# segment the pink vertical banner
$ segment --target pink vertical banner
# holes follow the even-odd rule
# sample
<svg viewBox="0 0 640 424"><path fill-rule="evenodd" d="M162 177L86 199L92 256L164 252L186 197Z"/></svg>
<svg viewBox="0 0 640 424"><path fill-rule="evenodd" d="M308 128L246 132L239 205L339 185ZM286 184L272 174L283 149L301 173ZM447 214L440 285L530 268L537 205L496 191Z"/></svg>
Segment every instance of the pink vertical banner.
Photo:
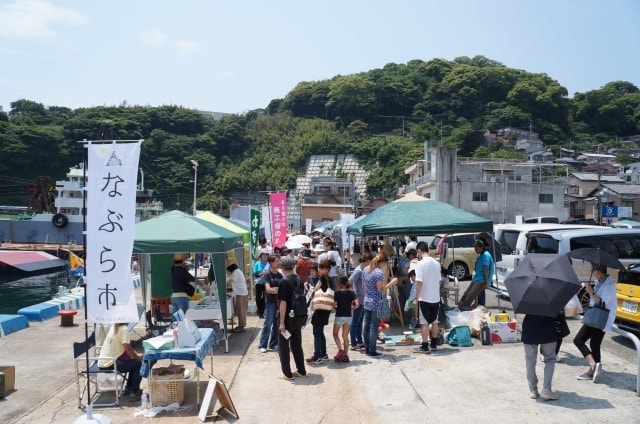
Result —
<svg viewBox="0 0 640 424"><path fill-rule="evenodd" d="M286 192L278 192L270 193L271 222L272 236L272 247L280 247L285 246L287 235L287 198L286 200L287 193Z"/></svg>

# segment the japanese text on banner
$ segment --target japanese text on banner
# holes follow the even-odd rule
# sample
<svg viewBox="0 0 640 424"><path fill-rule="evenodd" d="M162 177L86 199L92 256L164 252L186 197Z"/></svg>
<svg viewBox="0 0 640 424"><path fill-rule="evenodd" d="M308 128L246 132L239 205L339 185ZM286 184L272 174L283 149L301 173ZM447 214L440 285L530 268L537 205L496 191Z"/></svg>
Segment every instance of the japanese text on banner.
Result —
<svg viewBox="0 0 640 424"><path fill-rule="evenodd" d="M275 192L270 194L272 237L272 245L275 247L280 247L285 246L287 235L287 207L286 192Z"/></svg>
<svg viewBox="0 0 640 424"><path fill-rule="evenodd" d="M137 322L139 320L130 270L130 264L134 238L136 182L141 143L115 143L109 144L87 144L89 175L87 183L86 245L87 313L89 321L102 324Z"/></svg>

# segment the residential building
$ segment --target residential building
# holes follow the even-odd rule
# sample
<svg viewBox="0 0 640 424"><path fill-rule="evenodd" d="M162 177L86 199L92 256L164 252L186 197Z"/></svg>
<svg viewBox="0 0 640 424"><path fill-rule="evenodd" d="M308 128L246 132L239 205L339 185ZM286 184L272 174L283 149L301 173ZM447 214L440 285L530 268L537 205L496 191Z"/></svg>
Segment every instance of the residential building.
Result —
<svg viewBox="0 0 640 424"><path fill-rule="evenodd" d="M430 148L425 145L425 158L408 167L405 172L409 177L409 183L401 191L401 195L413 192L422 196L447 203L491 220L496 223L515 222L515 216L555 216L561 220L566 219L568 214L564 204L564 192L567 178L566 174L567 166L562 164L545 164L530 162L483 160L457 157L456 149L440 147ZM553 172L559 167L564 169L563 175L558 176Z"/></svg>

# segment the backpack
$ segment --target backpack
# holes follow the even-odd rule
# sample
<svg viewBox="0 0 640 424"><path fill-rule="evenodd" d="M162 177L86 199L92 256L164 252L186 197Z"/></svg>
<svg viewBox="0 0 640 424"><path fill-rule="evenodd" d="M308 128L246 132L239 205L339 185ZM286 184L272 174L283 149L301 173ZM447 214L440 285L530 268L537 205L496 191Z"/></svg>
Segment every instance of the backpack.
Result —
<svg viewBox="0 0 640 424"><path fill-rule="evenodd" d="M301 281L296 275L292 275L295 279L295 281L288 277L290 283L294 284L293 289L291 307L293 311L295 317L307 317L308 313L308 309L306 295L304 291L304 286Z"/></svg>

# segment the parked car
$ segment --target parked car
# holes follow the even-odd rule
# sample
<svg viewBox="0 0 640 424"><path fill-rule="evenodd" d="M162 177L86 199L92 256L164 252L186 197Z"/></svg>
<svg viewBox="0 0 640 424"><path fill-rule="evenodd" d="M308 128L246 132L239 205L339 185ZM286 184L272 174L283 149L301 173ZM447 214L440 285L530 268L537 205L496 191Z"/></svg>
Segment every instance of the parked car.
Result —
<svg viewBox="0 0 640 424"><path fill-rule="evenodd" d="M594 219L590 218L589 219L585 218L577 218L573 219L569 219L561 222L564 224L569 224L588 225L598 225L596 221Z"/></svg>
<svg viewBox="0 0 640 424"><path fill-rule="evenodd" d="M560 223L559 219L557 217L549 216L544 216L540 217L533 217L524 219L523 223L528 224L539 224Z"/></svg>
<svg viewBox="0 0 640 424"><path fill-rule="evenodd" d="M475 240L475 233L464 233L452 235L436 235L429 246L429 255L438 260L441 260L441 256L444 256L444 261L440 264L448 270L448 274L460 280L472 274L477 256L473 247ZM441 252L438 251L438 244L441 244Z"/></svg>
<svg viewBox="0 0 640 424"><path fill-rule="evenodd" d="M629 330L636 331L640 331L640 312L638 308L640 301L640 267L636 268L629 267L630 269L618 273L617 292L617 298L616 321L619 327Z"/></svg>
<svg viewBox="0 0 640 424"><path fill-rule="evenodd" d="M498 254L498 260L502 259L501 253L499 247L490 234L486 233L462 233L451 235L436 235L429 246L429 255L440 261L443 267L447 269L450 276L455 277L459 280L471 276L474 270L477 256L473 245L476 239L482 239L487 245L489 251L495 259ZM442 242L442 252L438 251L438 245ZM494 245L493 249L490 245L493 240ZM444 255L444 261L440 260Z"/></svg>
<svg viewBox="0 0 640 424"><path fill-rule="evenodd" d="M527 234L531 232L542 231L549 231L572 230L595 228L595 229L602 228L585 225L543 224L536 223L534 224L498 224L494 225L494 235L496 240L499 244L502 255L502 261L496 261L496 278L494 283L499 291L504 295L508 296L508 292L504 283L505 280L511 273L526 254Z"/></svg>

